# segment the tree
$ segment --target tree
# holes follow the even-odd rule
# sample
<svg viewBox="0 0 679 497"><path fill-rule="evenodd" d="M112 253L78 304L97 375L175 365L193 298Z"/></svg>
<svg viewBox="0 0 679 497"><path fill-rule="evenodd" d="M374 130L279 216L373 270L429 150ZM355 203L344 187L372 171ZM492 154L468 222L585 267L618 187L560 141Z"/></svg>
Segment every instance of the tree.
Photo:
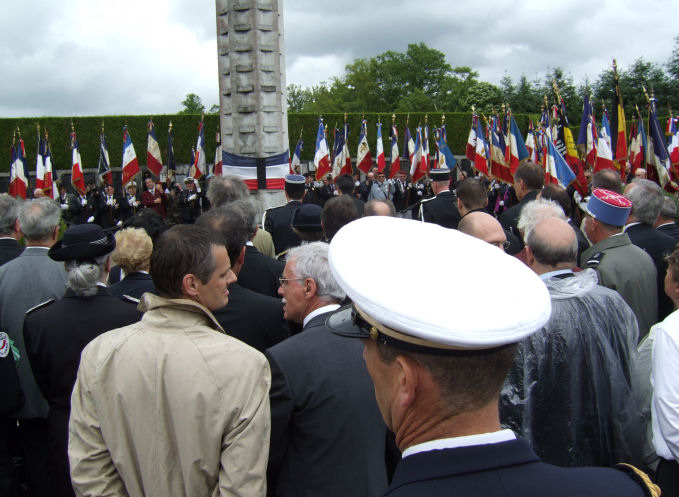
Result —
<svg viewBox="0 0 679 497"><path fill-rule="evenodd" d="M493 110L498 111L501 107L503 98L502 91L500 88L490 83L484 82L479 82L469 89L465 103L465 108L471 108L473 104L478 112L489 113Z"/></svg>
<svg viewBox="0 0 679 497"><path fill-rule="evenodd" d="M296 84L289 84L286 89L287 93L287 106L289 112L300 112L305 111L306 107L310 104L312 99L310 90L302 87Z"/></svg>
<svg viewBox="0 0 679 497"><path fill-rule="evenodd" d="M218 104L213 104L208 111L208 114L218 114L220 111L220 105Z"/></svg>
<svg viewBox="0 0 679 497"><path fill-rule="evenodd" d="M478 72L474 71L469 66L459 66L452 69L451 73L443 80L441 94L439 97L437 106L440 110L447 111L469 111L469 107L465 107L467 95L471 87L478 83Z"/></svg>
<svg viewBox="0 0 679 497"><path fill-rule="evenodd" d="M675 44L671 55L669 60L667 64L669 74L677 81L679 81L679 35L674 40Z"/></svg>
<svg viewBox="0 0 679 497"><path fill-rule="evenodd" d="M418 89L403 97L396 108L396 112L402 113L409 112L427 112L436 110L433 100L422 90Z"/></svg>
<svg viewBox="0 0 679 497"><path fill-rule="evenodd" d="M193 93L189 93L181 103L183 105L183 109L178 112L178 114L200 114L205 112L205 107L200 97Z"/></svg>

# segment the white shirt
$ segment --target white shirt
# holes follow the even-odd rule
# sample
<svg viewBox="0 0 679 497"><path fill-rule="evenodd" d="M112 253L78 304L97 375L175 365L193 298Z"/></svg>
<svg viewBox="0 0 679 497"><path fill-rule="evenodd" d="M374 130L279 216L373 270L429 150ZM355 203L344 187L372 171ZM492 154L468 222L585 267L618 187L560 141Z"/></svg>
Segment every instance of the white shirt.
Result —
<svg viewBox="0 0 679 497"><path fill-rule="evenodd" d="M419 453L428 451L491 444L499 443L515 439L516 437L513 431L508 429L504 429L499 431L465 436L434 440L411 446L405 449L402 454L403 458Z"/></svg>
<svg viewBox="0 0 679 497"><path fill-rule="evenodd" d="M308 314L303 321L303 327L305 327L309 321L318 315L328 312L335 311L340 307L339 304L330 304L316 309Z"/></svg>
<svg viewBox="0 0 679 497"><path fill-rule="evenodd" d="M653 354L651 382L654 388L651 406L653 441L657 455L665 459L679 461L679 381L676 380L679 376L679 311L675 311L662 322L655 326L656 333L653 345Z"/></svg>

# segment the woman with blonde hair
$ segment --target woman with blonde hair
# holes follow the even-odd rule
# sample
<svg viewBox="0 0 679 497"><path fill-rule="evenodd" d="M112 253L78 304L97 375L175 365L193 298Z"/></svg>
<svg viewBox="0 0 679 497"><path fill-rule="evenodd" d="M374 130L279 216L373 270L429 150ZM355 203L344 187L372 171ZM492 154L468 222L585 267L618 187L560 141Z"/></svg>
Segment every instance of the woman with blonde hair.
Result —
<svg viewBox="0 0 679 497"><path fill-rule="evenodd" d="M124 295L138 300L146 292L154 293L155 290L152 279L149 273L150 259L153 248L153 242L144 229L138 228L127 228L115 233L116 247L112 255L112 261L120 267L125 277L120 281L109 287L109 291L113 295L120 297Z"/></svg>

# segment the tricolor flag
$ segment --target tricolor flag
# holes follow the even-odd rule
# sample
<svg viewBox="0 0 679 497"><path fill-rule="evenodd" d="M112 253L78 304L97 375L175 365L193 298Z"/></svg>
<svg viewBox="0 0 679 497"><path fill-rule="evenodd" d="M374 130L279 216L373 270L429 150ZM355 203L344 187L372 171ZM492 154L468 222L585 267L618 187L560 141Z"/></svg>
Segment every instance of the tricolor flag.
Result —
<svg viewBox="0 0 679 497"><path fill-rule="evenodd" d="M329 158L329 152L322 118L319 118L319 122L314 157L314 165L316 169L316 179L321 180L329 173L331 172L331 168Z"/></svg>
<svg viewBox="0 0 679 497"><path fill-rule="evenodd" d="M476 159L477 147L477 138L478 120L478 116L474 113L472 116L472 122L470 130L467 141L465 154L468 159L473 163L474 163Z"/></svg>
<svg viewBox="0 0 679 497"><path fill-rule="evenodd" d="M344 167L345 162L343 153L345 145L344 138L344 131L337 128L335 128L334 134L333 153L332 168L334 177L341 175Z"/></svg>
<svg viewBox="0 0 679 497"><path fill-rule="evenodd" d="M655 98L649 99L649 128L648 151L648 163L654 166L660 185L664 187L670 180L670 160L662 131L656 115Z"/></svg>
<svg viewBox="0 0 679 497"><path fill-rule="evenodd" d="M423 155L422 138L422 128L418 125L416 132L416 137L414 145L415 149L410 162L410 174L413 182L417 181L425 175L426 171L426 162Z"/></svg>
<svg viewBox="0 0 679 497"><path fill-rule="evenodd" d="M400 170L400 157L398 149L398 134L396 125L392 124L390 135L391 141L391 156L389 178L393 178L397 175Z"/></svg>
<svg viewBox="0 0 679 497"><path fill-rule="evenodd" d="M529 155L524 141L517 124L511 113L509 115L509 138L508 142L510 154L510 169L512 176L522 161L529 159Z"/></svg>
<svg viewBox="0 0 679 497"><path fill-rule="evenodd" d="M635 134L631 141L630 152L630 156L629 160L632 165L632 174L640 167L646 169L646 153L647 147L646 134L641 116L637 107L637 115L635 125Z"/></svg>
<svg viewBox="0 0 679 497"><path fill-rule="evenodd" d="M110 164L109 153L108 154L106 139L102 124L102 130L100 136L100 146L98 164L97 176L100 183L105 181L108 185L113 183Z"/></svg>
<svg viewBox="0 0 679 497"><path fill-rule="evenodd" d="M484 134L480 122L477 117L476 122L476 128L474 131L475 140L474 138L475 146L474 160L473 163L476 170L487 176L489 175L488 161L489 159L489 150L484 138Z"/></svg>
<svg viewBox="0 0 679 497"><path fill-rule="evenodd" d="M290 160L289 173L291 174L295 174L295 169L298 165L301 171L301 153L303 149L303 141L300 132L300 137L297 143L293 154Z"/></svg>
<svg viewBox="0 0 679 497"><path fill-rule="evenodd" d="M246 157L230 153L225 150L223 152L223 170L225 175L233 174L239 177L243 180L250 190L267 189L283 189L285 184L285 177L289 170L290 159L288 150L278 155L264 158L258 158Z"/></svg>
<svg viewBox="0 0 679 497"><path fill-rule="evenodd" d="M413 155L415 151L415 144L412 137L407 124L406 124L404 132L405 141L404 142L403 153L402 158L408 161L408 164L410 164L412 160Z"/></svg>
<svg viewBox="0 0 679 497"><path fill-rule="evenodd" d="M71 140L72 158L71 184L80 195L84 195L86 190L82 165L77 138L73 125L72 126L72 131L70 135Z"/></svg>
<svg viewBox="0 0 679 497"><path fill-rule="evenodd" d="M489 139L490 145L490 168L491 174L500 180L506 183L513 183L513 176L505 160L506 146L498 116L492 116Z"/></svg>
<svg viewBox="0 0 679 497"><path fill-rule="evenodd" d="M37 143L36 166L35 187L39 188L44 190L44 184L45 166L44 162L45 148L45 143L40 133L40 128L37 124Z"/></svg>
<svg viewBox="0 0 679 497"><path fill-rule="evenodd" d="M161 154L154 128L154 123L150 119L147 125L148 130L147 135L147 167L154 175L158 179L159 179L163 167Z"/></svg>
<svg viewBox="0 0 679 497"><path fill-rule="evenodd" d="M626 121L624 111L622 98L620 90L616 63L614 59L613 63L615 84L614 103L614 107L612 123L611 148L613 154L613 158L616 168L620 171L621 179L625 180L627 157L626 126Z"/></svg>
<svg viewBox="0 0 679 497"><path fill-rule="evenodd" d="M9 195L26 199L27 195L28 179L25 173L25 154L23 150L23 142L20 137L18 144L14 137L11 149L10 179L9 188Z"/></svg>
<svg viewBox="0 0 679 497"><path fill-rule="evenodd" d="M525 147L528 153L529 159L532 163L537 163L536 148L536 143L534 133L534 127L532 119L529 119L529 126L527 136L525 142Z"/></svg>
<svg viewBox="0 0 679 497"><path fill-rule="evenodd" d="M168 130L168 150L167 173L167 178L172 182L174 181L176 174L176 169L174 153L173 146L172 123L170 123Z"/></svg>
<svg viewBox="0 0 679 497"><path fill-rule="evenodd" d="M372 159L367 138L367 120L363 119L359 140L357 152L357 168L363 172L368 173L372 166Z"/></svg>
<svg viewBox="0 0 679 497"><path fill-rule="evenodd" d="M194 159L191 167L190 167L188 176L194 179L200 178L206 170L205 144L204 137L204 121L202 117L199 126L199 132L195 149Z"/></svg>
<svg viewBox="0 0 679 497"><path fill-rule="evenodd" d="M213 171L214 176L223 176L223 158L221 140L221 136L219 130L217 130L216 135L216 143L215 158L214 162Z"/></svg>
<svg viewBox="0 0 679 497"><path fill-rule="evenodd" d="M140 168L130 134L126 125L123 128L123 142L122 165L122 183L124 187L140 172Z"/></svg>
<svg viewBox="0 0 679 497"><path fill-rule="evenodd" d="M343 145L341 156L342 156L342 169L340 170L340 174L347 174L351 175L353 172L350 154L348 141L349 135L349 125L345 121L344 126L342 139Z"/></svg>
<svg viewBox="0 0 679 497"><path fill-rule="evenodd" d="M439 133L439 139L437 143L438 153L439 151L439 158L437 166L439 168L448 168L451 172L457 166L457 162L452 152L449 148L446 142L444 137L446 133Z"/></svg>
<svg viewBox="0 0 679 497"><path fill-rule="evenodd" d="M602 124L599 129L599 135L596 147L597 153L594 165L594 172L604 169L610 169L617 170L613 162L613 158L610 143L610 127L609 125L606 111L604 110L602 117Z"/></svg>
<svg viewBox="0 0 679 497"><path fill-rule="evenodd" d="M430 163L431 157L430 159L429 144L429 129L426 123L422 132L423 133L422 138L422 151L425 163L426 172L430 171Z"/></svg>
<svg viewBox="0 0 679 497"><path fill-rule="evenodd" d="M679 118L674 118L670 115L668 122L668 129L669 133L668 142L668 152L670 159L671 166L675 176L679 178L679 130L677 124ZM670 113L671 115L671 108Z"/></svg>
<svg viewBox="0 0 679 497"><path fill-rule="evenodd" d="M57 175L53 165L47 130L44 130L45 135L44 144L44 166L43 187L43 191L49 196L54 199L58 198L59 195L56 187Z"/></svg>
<svg viewBox="0 0 679 497"><path fill-rule="evenodd" d="M565 188L569 186L576 178L575 175L563 157L558 151L551 140L547 140L548 149L548 153L546 157L546 169L552 177L552 182L556 183Z"/></svg>
<svg viewBox="0 0 679 497"><path fill-rule="evenodd" d="M383 143L381 129L382 125L381 121L376 124L377 128L376 153L376 163L379 172L383 172L386 165Z"/></svg>

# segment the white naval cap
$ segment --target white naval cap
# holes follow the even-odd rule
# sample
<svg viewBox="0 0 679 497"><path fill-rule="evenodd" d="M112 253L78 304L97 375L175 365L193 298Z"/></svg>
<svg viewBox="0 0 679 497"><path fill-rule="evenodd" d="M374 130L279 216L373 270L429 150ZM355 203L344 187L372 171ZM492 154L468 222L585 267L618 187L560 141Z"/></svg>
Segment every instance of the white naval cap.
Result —
<svg viewBox="0 0 679 497"><path fill-rule="evenodd" d="M388 217L370 217L359 219L345 226L333 237L329 251L329 264L334 277L354 303L337 311L328 318L326 324L331 331L343 336L375 339L394 346L432 353L443 353L447 350L474 350L494 348L519 341L544 325L551 315L551 302L547 288L537 275L523 263L492 245L454 230L431 223ZM501 285L511 289L503 294L493 291L493 285ZM376 263L371 254L378 254L380 262ZM403 263L403 255L413 263Z"/></svg>

